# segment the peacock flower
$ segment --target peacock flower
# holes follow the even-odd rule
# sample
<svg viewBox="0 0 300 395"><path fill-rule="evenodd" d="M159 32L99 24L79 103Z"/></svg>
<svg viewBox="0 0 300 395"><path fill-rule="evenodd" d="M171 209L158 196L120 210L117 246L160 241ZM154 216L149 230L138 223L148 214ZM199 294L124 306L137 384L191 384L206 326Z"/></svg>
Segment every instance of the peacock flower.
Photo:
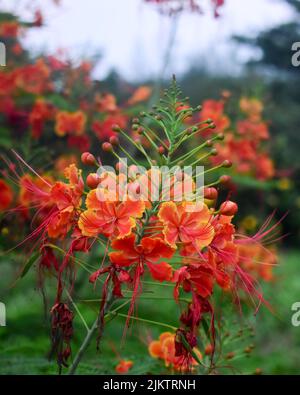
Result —
<svg viewBox="0 0 300 395"><path fill-rule="evenodd" d="M118 111L111 114L106 115L104 119L102 120L97 120L93 121L91 128L95 135L102 141L116 135L116 134L112 129L113 125L117 124L121 127L126 127L128 121L127 116L120 111Z"/></svg>
<svg viewBox="0 0 300 395"><path fill-rule="evenodd" d="M64 174L69 183L56 182L50 190L50 200L55 203L56 208L53 214L50 218L47 229L49 237L54 238L64 238L71 228L81 202L84 186L80 170L73 164L66 168Z"/></svg>
<svg viewBox="0 0 300 395"><path fill-rule="evenodd" d="M51 72L48 66L43 59L39 59L33 64L27 65L22 67L15 70L15 83L16 87L23 90L28 93L36 95L41 95L46 92L51 90L52 88L50 80L50 76Z"/></svg>
<svg viewBox="0 0 300 395"><path fill-rule="evenodd" d="M85 130L86 118L85 114L81 111L71 112L63 111L59 111L56 115L56 120L55 131L57 135L62 137L69 134L70 135L81 136Z"/></svg>
<svg viewBox="0 0 300 395"><path fill-rule="evenodd" d="M99 199L100 188L89 192L86 201L87 210L81 214L78 225L84 236L93 237L97 237L97 235L102 234L108 237L112 237L123 238L131 234L132 230L137 226L137 219L141 218L145 209L145 205L143 201L133 201L128 199L124 201L116 201L108 200L105 196L103 199Z"/></svg>
<svg viewBox="0 0 300 395"><path fill-rule="evenodd" d="M261 120L260 119L264 108L262 102L256 98L254 98L242 97L239 103L241 111L245 114L253 121Z"/></svg>
<svg viewBox="0 0 300 395"><path fill-rule="evenodd" d="M135 105L141 102L148 100L152 92L152 90L150 87L146 86L140 86L134 91L132 95L129 99L127 103L129 105Z"/></svg>
<svg viewBox="0 0 300 395"><path fill-rule="evenodd" d="M116 239L112 242L111 246L115 251L109 253L109 258L113 264L123 267L131 266L136 264L139 265L142 272L144 271L145 264L154 280L163 281L171 280L172 276L172 266L165 262L159 262L160 260L165 258L170 259L174 253L174 249L164 243L164 241L158 238L145 237L137 244L134 234L128 237L120 240Z"/></svg>
<svg viewBox="0 0 300 395"><path fill-rule="evenodd" d="M192 243L200 250L210 244L214 236L214 229L210 222L211 222L212 216L208 208L204 203L199 209L199 203L184 202L176 205L173 201L162 203L159 210L158 217L163 226L163 232L165 240L172 248L176 248L176 243Z"/></svg>
<svg viewBox="0 0 300 395"><path fill-rule="evenodd" d="M208 119L211 119L214 123L218 132L223 132L227 129L228 129L230 125L230 121L228 117L224 113L224 101L222 100L217 101L217 100L208 99L203 102L200 117L200 121L204 121Z"/></svg>
<svg viewBox="0 0 300 395"><path fill-rule="evenodd" d="M168 332L164 332L160 335L158 340L154 340L149 343L148 350L149 353L152 358L163 360L165 362L165 366L179 372L185 372L190 370L190 366L187 364L182 364L181 358L176 355L175 341L176 335L175 333ZM198 348L194 347L193 351L197 356L202 361L202 356ZM193 358L191 362L192 366L197 366L198 362Z"/></svg>
<svg viewBox="0 0 300 395"><path fill-rule="evenodd" d="M46 121L52 119L52 118L54 114L54 109L52 105L41 98L40 98L38 99L37 99L29 115L29 123L31 127L31 133L33 137L33 138L37 139L41 137L43 131L44 125Z"/></svg>
<svg viewBox="0 0 300 395"><path fill-rule="evenodd" d="M116 97L113 95L109 93L103 93L101 94L97 93L94 98L96 110L100 112L109 112L113 113L113 112L117 111L118 107L116 103Z"/></svg>

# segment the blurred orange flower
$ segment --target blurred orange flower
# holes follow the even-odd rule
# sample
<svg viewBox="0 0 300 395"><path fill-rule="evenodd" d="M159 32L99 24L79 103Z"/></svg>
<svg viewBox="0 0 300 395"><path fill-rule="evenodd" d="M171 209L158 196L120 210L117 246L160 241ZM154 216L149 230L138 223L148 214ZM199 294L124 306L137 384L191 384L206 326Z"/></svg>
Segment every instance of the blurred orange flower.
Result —
<svg viewBox="0 0 300 395"><path fill-rule="evenodd" d="M170 332L164 332L159 336L159 340L154 340L149 344L148 349L150 356L154 358L164 360L166 367L170 367L176 371L185 371L189 370L189 366L183 362L181 357L175 356L175 334ZM200 352L196 347L193 350L200 360L203 358ZM192 365L197 367L198 362L194 359L192 359Z"/></svg>
<svg viewBox="0 0 300 395"><path fill-rule="evenodd" d="M123 374L121 373L126 373L131 369L133 365L133 361L129 360L121 360L118 365L117 365L115 369L117 373Z"/></svg>
<svg viewBox="0 0 300 395"><path fill-rule="evenodd" d="M218 100L207 99L209 100L205 100L202 104L202 108L201 112L200 121L204 121L208 119L212 119L216 127L217 132L224 132L230 125L230 121L228 117L224 114L224 101L222 100L216 101Z"/></svg>
<svg viewBox="0 0 300 395"><path fill-rule="evenodd" d="M0 211L4 211L5 210L11 205L13 198L13 192L11 188L4 180L0 179Z"/></svg>
<svg viewBox="0 0 300 395"><path fill-rule="evenodd" d="M73 134L77 136L83 134L85 130L86 118L85 114L81 111L73 112L61 111L56 114L56 120L55 131L58 136L64 136L67 134Z"/></svg>
<svg viewBox="0 0 300 395"><path fill-rule="evenodd" d="M141 87L137 88L129 99L127 103L129 104L127 105L134 105L140 102L148 100L152 92L152 90L150 87L146 86L139 86Z"/></svg>

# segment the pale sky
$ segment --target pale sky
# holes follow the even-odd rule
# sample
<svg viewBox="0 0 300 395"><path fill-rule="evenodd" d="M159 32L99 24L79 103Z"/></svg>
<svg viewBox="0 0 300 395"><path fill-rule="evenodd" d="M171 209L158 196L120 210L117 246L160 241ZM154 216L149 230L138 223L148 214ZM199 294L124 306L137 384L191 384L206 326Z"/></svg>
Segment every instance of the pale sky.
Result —
<svg viewBox="0 0 300 395"><path fill-rule="evenodd" d="M53 6L50 0L37 0L33 2L28 0L2 0L0 4L5 5L11 10L17 2L19 14L25 17L33 14L28 11L28 4L43 4L46 26L31 32L25 39L25 46L35 50L45 50L50 53L54 53L60 48L67 49L70 56L74 59L99 53L103 56L94 72L96 77L103 78L112 67L131 80L153 76L160 72L166 47L174 21L170 17L159 15L156 7L145 3L141 0L61 0L62 5L58 7ZM228 42L232 34L254 35L265 28L288 21L293 17L291 10L282 0L226 0L226 4L221 10L222 17L214 19L208 4L209 0L202 0L206 14L202 15L186 13L180 15L172 58L167 72L177 74L187 69L191 64L204 63L217 70L230 70L239 66L250 55L247 51L238 49Z"/></svg>

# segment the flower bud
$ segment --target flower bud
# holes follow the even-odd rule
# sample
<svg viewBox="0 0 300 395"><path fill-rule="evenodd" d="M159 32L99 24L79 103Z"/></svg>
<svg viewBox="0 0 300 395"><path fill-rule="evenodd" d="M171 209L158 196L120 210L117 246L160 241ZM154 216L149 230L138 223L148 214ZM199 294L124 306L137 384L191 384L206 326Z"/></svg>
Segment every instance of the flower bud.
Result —
<svg viewBox="0 0 300 395"><path fill-rule="evenodd" d="M103 151L108 152L112 152L113 148L111 143L107 142L104 142L102 145L102 147Z"/></svg>
<svg viewBox="0 0 300 395"><path fill-rule="evenodd" d="M227 216L231 216L235 215L238 210L238 207L236 203L228 200L228 201L223 202L220 207L220 214Z"/></svg>
<svg viewBox="0 0 300 395"><path fill-rule="evenodd" d="M227 175L223 175L219 178L219 182L223 184L226 184L230 182L231 181L231 177Z"/></svg>
<svg viewBox="0 0 300 395"><path fill-rule="evenodd" d="M110 143L114 146L118 146L119 144L119 140L117 136L111 136L109 140Z"/></svg>
<svg viewBox="0 0 300 395"><path fill-rule="evenodd" d="M87 186L91 189L96 189L99 184L101 180L97 173L90 173L87 177L86 182Z"/></svg>
<svg viewBox="0 0 300 395"><path fill-rule="evenodd" d="M208 188L204 188L204 198L210 200L216 200L218 196L218 192L216 188L212 187L206 187Z"/></svg>
<svg viewBox="0 0 300 395"><path fill-rule="evenodd" d="M89 152L84 152L81 156L81 160L84 165L92 166L96 164L96 160L94 156L94 155Z"/></svg>
<svg viewBox="0 0 300 395"><path fill-rule="evenodd" d="M115 132L120 132L121 130L120 126L116 124L112 125L112 128L111 129Z"/></svg>
<svg viewBox="0 0 300 395"><path fill-rule="evenodd" d="M224 160L223 164L222 162L222 167L226 168L230 168L232 166L232 162L228 160Z"/></svg>
<svg viewBox="0 0 300 395"><path fill-rule="evenodd" d="M157 150L160 155L163 155L165 151L164 147L163 146L159 146Z"/></svg>

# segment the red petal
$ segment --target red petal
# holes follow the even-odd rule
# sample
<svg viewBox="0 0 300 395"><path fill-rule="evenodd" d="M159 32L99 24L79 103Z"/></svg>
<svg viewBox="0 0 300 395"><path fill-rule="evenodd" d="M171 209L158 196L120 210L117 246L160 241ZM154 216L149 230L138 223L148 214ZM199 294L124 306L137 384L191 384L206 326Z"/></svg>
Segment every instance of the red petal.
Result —
<svg viewBox="0 0 300 395"><path fill-rule="evenodd" d="M154 279L160 281L160 282L165 281L170 281L172 278L172 266L165 262L162 262L157 264L153 264L149 262L146 263L153 278Z"/></svg>

